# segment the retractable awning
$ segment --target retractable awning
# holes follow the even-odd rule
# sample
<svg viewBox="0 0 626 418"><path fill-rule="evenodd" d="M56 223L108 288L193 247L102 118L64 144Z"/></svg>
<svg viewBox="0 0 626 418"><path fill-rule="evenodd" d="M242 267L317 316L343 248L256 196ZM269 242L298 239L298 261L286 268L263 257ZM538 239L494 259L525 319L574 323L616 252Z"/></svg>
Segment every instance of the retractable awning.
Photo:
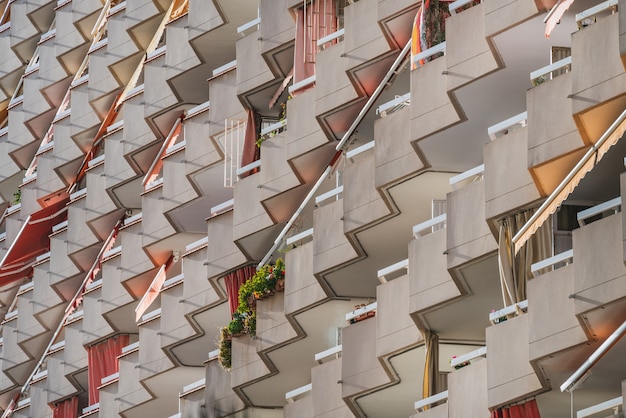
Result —
<svg viewBox="0 0 626 418"><path fill-rule="evenodd" d="M624 110L599 139L584 155L581 159L521 229L517 233L512 240L516 253L548 218L553 214L574 190L587 173L593 169L610 148L618 142L626 130L626 110Z"/></svg>
<svg viewBox="0 0 626 418"><path fill-rule="evenodd" d="M20 279L26 278L32 274L32 268L37 256L41 255L49 251L50 243L49 235L51 234L53 226L65 221L67 218L67 199L64 199L29 216L23 225L16 238L0 263L0 287Z"/></svg>

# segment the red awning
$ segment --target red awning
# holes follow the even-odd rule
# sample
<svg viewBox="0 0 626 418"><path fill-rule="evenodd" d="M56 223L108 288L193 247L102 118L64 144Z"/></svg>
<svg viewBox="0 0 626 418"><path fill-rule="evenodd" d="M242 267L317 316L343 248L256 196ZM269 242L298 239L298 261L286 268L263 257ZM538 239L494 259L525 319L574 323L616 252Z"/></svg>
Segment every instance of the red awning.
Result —
<svg viewBox="0 0 626 418"><path fill-rule="evenodd" d="M0 263L0 287L20 279L26 278L32 274L32 266L37 256L41 255L49 251L50 243L49 236L52 231L52 227L66 220L67 218L66 198L33 214L28 217L14 241Z"/></svg>

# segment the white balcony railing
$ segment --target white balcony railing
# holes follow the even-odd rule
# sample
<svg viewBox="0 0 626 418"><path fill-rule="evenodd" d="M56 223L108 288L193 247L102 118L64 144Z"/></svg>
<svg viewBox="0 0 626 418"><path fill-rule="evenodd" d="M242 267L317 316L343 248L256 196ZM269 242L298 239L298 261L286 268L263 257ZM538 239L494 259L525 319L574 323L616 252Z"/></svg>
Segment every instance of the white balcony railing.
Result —
<svg viewBox="0 0 626 418"><path fill-rule="evenodd" d="M506 320L514 315L518 314L521 312L527 311L528 307L528 302L529 301L525 300L501 309L492 311L489 316L490 322L495 325Z"/></svg>
<svg viewBox="0 0 626 418"><path fill-rule="evenodd" d="M589 208L577 213L577 221L581 227L585 225L585 220L604 213L608 211L613 211L613 213L618 213L621 207L621 197L617 197L608 201Z"/></svg>
<svg viewBox="0 0 626 418"><path fill-rule="evenodd" d="M449 4L449 10L452 15L453 15L457 14L457 10L465 6L469 5L476 0L457 0Z"/></svg>
<svg viewBox="0 0 626 418"><path fill-rule="evenodd" d="M342 351L342 345L338 345L336 346L328 349L321 352L315 354L315 361L320 364L322 364L324 359L331 358L329 357L337 358L340 356L339 355Z"/></svg>
<svg viewBox="0 0 626 418"><path fill-rule="evenodd" d="M513 130L518 126L521 127L525 127L527 123L527 113L526 111L507 119L503 121L488 128L488 134L491 140L495 140L499 136L504 135Z"/></svg>
<svg viewBox="0 0 626 418"><path fill-rule="evenodd" d="M348 323L352 323L354 319L355 320L362 315L368 314L370 312L376 312L377 310L377 302L373 302L365 306L354 310L346 314L345 318Z"/></svg>
<svg viewBox="0 0 626 418"><path fill-rule="evenodd" d="M573 259L573 249L563 252L541 261L531 265L531 272L534 274L540 270L553 266L556 267L555 265L564 262L567 264Z"/></svg>
<svg viewBox="0 0 626 418"><path fill-rule="evenodd" d="M352 161L355 157L369 150L370 150L374 149L375 145L375 141L372 140L354 149L347 152L346 154L346 158Z"/></svg>
<svg viewBox="0 0 626 418"><path fill-rule="evenodd" d="M217 360L219 356L219 348L208 353L208 361Z"/></svg>
<svg viewBox="0 0 626 418"><path fill-rule="evenodd" d="M341 185L327 192L315 197L315 205L319 207L320 206L322 206L322 203L327 201L333 198L334 197L336 197L335 201L340 199L339 195L343 193L343 185Z"/></svg>
<svg viewBox="0 0 626 418"><path fill-rule="evenodd" d="M261 159L259 159L255 161L242 167L237 169L236 171L236 175L238 179L244 174L248 172L261 167Z"/></svg>
<svg viewBox="0 0 626 418"><path fill-rule="evenodd" d="M576 418L584 418L592 416L598 413L610 410L613 410L613 414L611 416L617 417L620 407L623 407L623 403L624 401L622 396L606 401L578 411L577 412Z"/></svg>
<svg viewBox="0 0 626 418"><path fill-rule="evenodd" d="M610 12L611 14L615 13L618 4L618 0L609 0L576 14L576 22L579 30L580 29L593 23L597 20L597 15L601 14L604 12Z"/></svg>
<svg viewBox="0 0 626 418"><path fill-rule="evenodd" d="M300 90L311 85L315 84L316 80L316 76L314 75L313 75L294 84L288 88L289 93L292 94L296 91Z"/></svg>
<svg viewBox="0 0 626 418"><path fill-rule="evenodd" d="M481 357L485 357L487 354L487 347L481 347L477 349L463 355L457 357L453 357L450 361L450 365L454 368L458 368L469 364L473 360Z"/></svg>
<svg viewBox="0 0 626 418"><path fill-rule="evenodd" d="M474 180L481 179L484 173L485 169L484 163L478 166L450 178L448 183L454 188L462 182L473 179Z"/></svg>
<svg viewBox="0 0 626 418"><path fill-rule="evenodd" d="M279 132L287 125L287 120L286 118L263 128L260 133L262 137L264 135L268 135L270 136Z"/></svg>
<svg viewBox="0 0 626 418"><path fill-rule="evenodd" d="M290 246L296 243L296 242L304 240L308 238L313 238L314 228L310 228L286 239L286 246Z"/></svg>
<svg viewBox="0 0 626 418"><path fill-rule="evenodd" d="M237 33L242 36L246 36L245 32L249 29L256 27L257 31L261 22L261 18L257 16L257 18L238 27L237 29Z"/></svg>
<svg viewBox="0 0 626 418"><path fill-rule="evenodd" d="M447 218L447 214L443 214L426 221L416 225L412 229L413 235L416 239L422 236L422 232L426 231L433 232L437 226L441 224L445 225Z"/></svg>
<svg viewBox="0 0 626 418"><path fill-rule="evenodd" d="M345 30L346 29L342 28L338 30L317 40L317 44L318 50L322 50L324 49L324 45L335 40L339 41L345 34Z"/></svg>
<svg viewBox="0 0 626 418"><path fill-rule="evenodd" d="M382 269L377 271L377 276L381 284L387 283L388 281L387 277L394 273L404 269L408 271L409 265L409 259L407 259L400 261Z"/></svg>
<svg viewBox="0 0 626 418"><path fill-rule="evenodd" d="M409 105L411 101L411 94L410 92L400 96L397 96L392 100L382 104L376 109L376 114L384 117Z"/></svg>
<svg viewBox="0 0 626 418"><path fill-rule="evenodd" d="M418 67L421 66L423 61L428 59L440 53L445 53L446 49L446 42L442 42L418 54L413 57L413 64Z"/></svg>
<svg viewBox="0 0 626 418"><path fill-rule="evenodd" d="M237 60L234 60L221 66L213 70L212 75L214 77L216 77L227 72L236 68L237 66Z"/></svg>
<svg viewBox="0 0 626 418"><path fill-rule="evenodd" d="M426 406L430 406L438 402L447 401L448 397L448 390L445 391L426 398L419 401L415 402L414 407L417 412L422 412Z"/></svg>
<svg viewBox="0 0 626 418"><path fill-rule="evenodd" d="M211 206L210 213L212 217L229 211L233 209L234 203L234 199L230 199L230 200L224 202L218 205L212 207Z"/></svg>
<svg viewBox="0 0 626 418"><path fill-rule="evenodd" d="M553 72L557 71L557 70L569 68L572 62L572 58L573 57L569 56L554 63L534 71L530 73L530 80L533 86L536 86L554 77Z"/></svg>
<svg viewBox="0 0 626 418"><path fill-rule="evenodd" d="M311 392L312 388L312 384L310 383L301 387L288 392L285 395L285 399L286 399L288 403L293 403L296 397L303 395L309 392Z"/></svg>

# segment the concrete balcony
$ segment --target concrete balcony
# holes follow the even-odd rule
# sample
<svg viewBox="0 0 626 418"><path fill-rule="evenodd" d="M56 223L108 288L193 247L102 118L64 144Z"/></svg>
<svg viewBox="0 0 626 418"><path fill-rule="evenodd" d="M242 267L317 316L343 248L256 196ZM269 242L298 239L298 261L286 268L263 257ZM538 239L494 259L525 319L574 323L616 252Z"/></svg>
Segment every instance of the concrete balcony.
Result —
<svg viewBox="0 0 626 418"><path fill-rule="evenodd" d="M260 198L265 204L271 217L278 220L287 221L296 208L294 203L303 201L304 195L302 190L292 190L300 185L300 181L292 169L289 164L283 164L287 161L288 145L285 134L281 133L267 139L261 145L261 156L260 185L261 189ZM280 198L277 197L282 194L287 195Z"/></svg>
<svg viewBox="0 0 626 418"><path fill-rule="evenodd" d="M409 315L410 311L409 299L410 279L409 275L405 275L388 282L377 287L377 301L378 305L376 317L377 332L376 350L378 357L387 357L412 347L416 347L422 340L421 334Z"/></svg>
<svg viewBox="0 0 626 418"><path fill-rule="evenodd" d="M572 264L544 274L529 281L527 288L528 293L529 351L529 360L534 361L576 346L588 341L588 337L575 312L575 300L568 297L574 293L574 273L577 266Z"/></svg>
<svg viewBox="0 0 626 418"><path fill-rule="evenodd" d="M140 86L130 92L123 104L123 117L132 123L124 124L123 129L112 132L104 138L105 144L105 154L110 156L104 167L104 172L106 180L106 188L117 205L129 208L138 208L142 205L140 195L143 190L142 179L149 170L162 143L157 139L144 118L143 99L143 86ZM117 120L122 119L122 115L118 115ZM125 158L118 158L121 154Z"/></svg>
<svg viewBox="0 0 626 418"><path fill-rule="evenodd" d="M260 29L257 34L262 38L262 54L275 49L278 44L282 46L294 40L295 35L295 22L290 10L293 2L286 0L273 1L263 0L259 0L259 13L261 20L259 27ZM262 19L265 15L268 19ZM255 33L250 36L254 37ZM273 19L268 18L273 17Z"/></svg>
<svg viewBox="0 0 626 418"><path fill-rule="evenodd" d="M543 7L551 8L553 4L549 1L536 2L532 0L516 0L512 1L500 0L485 3L485 33L487 37L491 37L512 27L518 25L541 12L543 12Z"/></svg>
<svg viewBox="0 0 626 418"><path fill-rule="evenodd" d="M623 262L623 252L621 242L624 239L614 232L622 229L623 218L623 214L615 214L591 223L573 231L573 244L575 261L573 297L575 313L586 318L594 334L598 335L598 328L606 327L607 311L615 310L616 316L612 323L618 321L619 314L623 309L624 297L626 293L622 278L626 273L626 268Z"/></svg>
<svg viewBox="0 0 626 418"><path fill-rule="evenodd" d="M87 189L83 189L73 194L68 205L67 246L68 254L77 265L84 271L88 271L92 264L99 247L99 237L95 236L92 230L84 227L87 222L86 199Z"/></svg>
<svg viewBox="0 0 626 418"><path fill-rule="evenodd" d="M35 360L32 360L28 354L18 343L18 315L13 315L9 319L5 318L3 322L2 339L3 337L3 352L2 369L7 382L3 381L0 390L3 393L9 388L16 384L23 384L27 378L35 364Z"/></svg>
<svg viewBox="0 0 626 418"><path fill-rule="evenodd" d="M246 263L247 258L238 246L232 241L228 239L218 246L207 246L207 277L213 281L224 273ZM233 236L233 219L234 215L232 209L221 214L210 217L207 222L208 230L208 237L229 237Z"/></svg>
<svg viewBox="0 0 626 418"><path fill-rule="evenodd" d="M359 112L365 101L365 97L371 95L397 56L394 45L390 48L389 43L381 31L376 30L364 31L359 29L363 27L379 27L377 0L368 0L355 3L344 9L345 29L344 40L318 53L316 59L316 114L328 136L340 138Z"/></svg>
<svg viewBox="0 0 626 418"><path fill-rule="evenodd" d="M446 58L440 57L411 72L411 97L429 97L429 100L417 100L410 105L411 124L410 137L412 141L419 140L462 121L457 103L453 102L448 94L448 86L447 77L442 76L442 72L447 71Z"/></svg>
<svg viewBox="0 0 626 418"><path fill-rule="evenodd" d="M293 169L307 183L314 181L325 168L334 151L334 146L330 146L328 138L321 129L320 125L310 111L315 106L316 94L316 89L311 89L300 93L287 102L287 110L289 117L289 128L285 134L285 140L288 145L286 158L293 164Z"/></svg>
<svg viewBox="0 0 626 418"><path fill-rule="evenodd" d="M37 1L26 4L11 4L11 27L10 31L11 41L11 48L22 62L26 62L31 59L33 53L40 34L48 30L54 17L53 7L57 4L53 1L46 0L42 1Z"/></svg>
<svg viewBox="0 0 626 418"><path fill-rule="evenodd" d="M69 246L67 225L61 224L50 236L50 281L49 285L54 286L59 283L63 283L66 279L74 277L78 275L83 271L88 269L88 266L83 270L77 267L69 256L68 247Z"/></svg>
<svg viewBox="0 0 626 418"><path fill-rule="evenodd" d="M91 0L83 2L79 6L73 5L69 2L55 8L56 16L56 53L59 62L63 68L67 69L69 74L76 74L83 59L89 47L85 39L91 39L90 33L93 26L87 29L88 23L96 14L100 12L102 5L99 1ZM88 32L90 36L85 36Z"/></svg>
<svg viewBox="0 0 626 418"><path fill-rule="evenodd" d="M309 242L292 249L285 254L285 262L286 270L285 274L289 279L285 286L285 296L284 307L286 315L292 315L316 304L320 302L326 298L326 294L317 279L313 274L313 243Z"/></svg>
<svg viewBox="0 0 626 418"><path fill-rule="evenodd" d="M97 235L100 239L104 240L124 213L124 208L118 206L111 198L109 194L103 192L107 187L108 179L106 175L106 153L100 158L96 157L89 162L89 167L86 172L86 187L88 191L95 191L87 193L85 205L87 213L86 218L87 223Z"/></svg>
<svg viewBox="0 0 626 418"><path fill-rule="evenodd" d="M529 350L529 315L522 315L517 317L487 328L486 333L487 346L489 354L487 365L488 407L492 408L526 399L544 390L544 387L530 363Z"/></svg>
<svg viewBox="0 0 626 418"><path fill-rule="evenodd" d="M89 56L88 100L97 113L104 117L108 111L112 102L119 91L121 87L120 83L113 75L108 66L112 64L115 57L109 57L107 50L107 37L99 41L98 45L103 45L97 49L92 48Z"/></svg>
<svg viewBox="0 0 626 418"><path fill-rule="evenodd" d="M274 80L274 76L271 71L268 65L261 54L262 50L262 45L253 34L239 39L236 43L236 57L246 57L246 65L238 68L236 75L237 93L242 94L253 91L259 87L268 83Z"/></svg>
<svg viewBox="0 0 626 418"><path fill-rule="evenodd" d="M230 372L223 369L218 363L217 358L214 358L205 363L206 373L205 381L214 382L215 384L206 385L205 390L205 404L207 413L207 417L219 417L228 415L244 409L246 404L231 390L231 377Z"/></svg>
<svg viewBox="0 0 626 418"><path fill-rule="evenodd" d="M46 148L43 152L38 150L36 156L37 160L36 163L37 167L35 172L36 178L29 177L25 178L26 181L21 185L22 194L21 203L26 204L33 202L36 211L41 207L39 203L48 199L52 196L58 195L60 191L64 190L66 186L63 182L56 174L54 170L55 160L53 155L52 148Z"/></svg>
<svg viewBox="0 0 626 418"><path fill-rule="evenodd" d="M234 46L239 35L238 28L256 18L259 12L259 1L246 1L238 0L229 2L221 2L213 1L207 5L197 5L190 2L188 15L178 20L187 19L189 44L193 46L194 50L198 53L200 61L206 64L208 75L213 70L235 59ZM173 24L179 24L176 20Z"/></svg>
<svg viewBox="0 0 626 418"><path fill-rule="evenodd" d="M122 409L131 410L138 405L142 405L152 399L152 396L140 382L141 368L142 366L139 359L140 344L134 343L122 349L122 354L119 358L119 379L117 385L104 390L100 394L103 405L103 411L118 411ZM111 403L111 395L116 391L119 396L114 396Z"/></svg>
<svg viewBox="0 0 626 418"><path fill-rule="evenodd" d="M385 371L376 354L376 320L371 319L358 322L342 329L342 367L341 371L342 391L342 397L348 406L355 415L360 414L359 408L356 399L390 382L390 378Z"/></svg>
<svg viewBox="0 0 626 418"><path fill-rule="evenodd" d="M138 382L151 394L148 399L145 399L145 393L135 390L127 395L122 396L122 410L128 413L145 414L162 414L166 416L174 415L177 411L178 394L171 390L172 386L181 387L191 381L196 381L202 377L203 369L199 367L176 366L163 349L153 349L160 346L162 337L161 326L161 312L159 308L143 315L142 319L139 324L139 349L138 361L136 365L139 370ZM137 402L130 400L128 396L138 396Z"/></svg>
<svg viewBox="0 0 626 418"><path fill-rule="evenodd" d="M17 319L17 337L16 341L20 348L29 356L36 358L40 357L51 334L44 327L33 315L33 292L31 287L28 291L18 291L18 296L16 309L18 312L21 307L21 312Z"/></svg>
<svg viewBox="0 0 626 418"><path fill-rule="evenodd" d="M485 31L486 25L486 5L482 3L452 16L446 20L446 44L447 44L445 60L447 68L446 82L448 91L452 91L472 81L497 70L503 66L498 55L492 49L487 39Z"/></svg>
<svg viewBox="0 0 626 418"><path fill-rule="evenodd" d="M528 124L528 167L542 197L551 193L584 153L584 143L572 116L572 99L567 98L571 91L573 73L566 73L531 89L527 92Z"/></svg>
<svg viewBox="0 0 626 418"><path fill-rule="evenodd" d="M169 209L171 202L166 201L164 197L163 183L159 182L154 184L142 194L142 213L143 215L141 224L144 237L143 247L149 246L154 243L165 239L176 234L176 231L164 215Z"/></svg>
<svg viewBox="0 0 626 418"><path fill-rule="evenodd" d="M180 402L179 406L180 414L183 416L203 416L205 409L205 401L206 381L203 377L203 379L187 385L183 387L179 395ZM211 385L214 382L210 382Z"/></svg>
<svg viewBox="0 0 626 418"><path fill-rule="evenodd" d="M14 197L13 195L21 183L23 178L23 172L21 167L18 167L14 160L9 156L9 152L14 149L13 145L9 143L8 139L9 135L7 128L0 132L0 150L3 154L0 158L0 169L7 173L5 179L0 182L0 197L2 200L2 205L7 206L13 201Z"/></svg>
<svg viewBox="0 0 626 418"><path fill-rule="evenodd" d="M65 351L65 341L61 341L52 352L48 355L46 363L47 379L46 378L47 388L47 403L53 403L63 398L71 395L77 391L77 389L66 376ZM77 359L77 365L80 365L82 359L82 366L87 367L87 353L83 348L83 355ZM54 381L54 387L51 386ZM77 340L81 340L78 336Z"/></svg>
<svg viewBox="0 0 626 418"><path fill-rule="evenodd" d="M276 234L272 232L277 228L262 204L260 198L261 191L260 187L261 175L257 173L240 180L235 184L234 193L233 228L233 237L235 241L239 241L239 244L248 257L252 259L261 259L267 250L266 245L263 240L267 237L271 237ZM249 237L247 241L242 240L247 237Z"/></svg>
<svg viewBox="0 0 626 418"><path fill-rule="evenodd" d="M487 389L490 375L488 374L490 369L489 364L490 358L486 361L478 361L453 372L448 377L448 389L449 395L447 407L448 411L447 417L452 418L461 418L466 416L470 416L480 418L486 418L490 416ZM418 414L417 417L422 418L422 414ZM429 417L431 415L424 415L424 418ZM434 414L433 418L438 415Z"/></svg>
<svg viewBox="0 0 626 418"><path fill-rule="evenodd" d="M102 314L103 296L102 287L102 283L95 282L88 286L84 294L82 305L83 313L83 326L85 331L83 334L83 345L89 346L96 342L113 335L115 331Z"/></svg>
<svg viewBox="0 0 626 418"><path fill-rule="evenodd" d="M337 200L318 208L313 213L313 223L315 232L315 236L313 242L313 260L314 274L318 274L341 264L357 258L358 254L343 232L343 200Z"/></svg>
<svg viewBox="0 0 626 418"><path fill-rule="evenodd" d="M485 181L481 180L469 184L449 193L447 197L447 250L448 268L452 274L459 274L458 271L462 271L465 266L486 258L494 257L494 253L497 249L497 244L484 217L485 211Z"/></svg>
<svg viewBox="0 0 626 418"><path fill-rule="evenodd" d="M594 24L587 26L572 34L572 77L571 81L572 111L581 136L586 144L595 143L623 110L626 105L623 95L626 90L626 75L621 55L619 30L620 20L626 18L622 12L605 16L601 15L596 17L598 25ZM592 71L583 63L601 63ZM604 14L609 14L608 9ZM603 45L602 49L597 47Z"/></svg>
<svg viewBox="0 0 626 418"><path fill-rule="evenodd" d="M294 418L299 417L306 418L310 418L314 417L313 412L313 400L311 395L309 392L308 396L302 396L297 399L292 400L292 402L285 405L283 409L285 418Z"/></svg>
<svg viewBox="0 0 626 418"><path fill-rule="evenodd" d="M341 386L336 383L341 380L342 360L340 357L326 362L311 369L311 377L312 389L311 393L312 407L312 417L331 416L331 415L349 417L354 416L343 400L342 395Z"/></svg>
<svg viewBox="0 0 626 418"><path fill-rule="evenodd" d="M392 214L392 211L381 195L375 187L375 154L371 151L366 151L351 163L346 163L344 170L344 183L343 204L344 210L343 221L344 233L351 234L378 220L385 218Z"/></svg>
<svg viewBox="0 0 626 418"><path fill-rule="evenodd" d="M401 181L417 174L427 166L427 162L417 154L410 141L410 110L405 108L376 120L374 126L375 145L374 149L375 157L375 187L379 189Z"/></svg>
<svg viewBox="0 0 626 418"><path fill-rule="evenodd" d="M484 152L484 161L485 171L484 175L485 187L485 216L487 220L497 219L521 207L525 207L536 201L541 197L527 168L528 166L525 158L518 158L527 152L528 134L528 128L519 128L485 144Z"/></svg>
<svg viewBox="0 0 626 418"><path fill-rule="evenodd" d="M233 388L242 390L254 406L263 406L282 405L284 401L284 395L290 388L290 382L285 380L290 373L291 381L294 381L293 371L283 365L288 359L275 348L295 339L298 335L284 314L284 293L276 293L273 297L257 302L257 336L253 339L246 336L233 339L233 366L231 374L231 383ZM256 385L250 383L263 377L268 377ZM271 350L277 350L272 355L266 352ZM235 361L237 355L243 362ZM281 374L288 375L281 379ZM235 350L237 345L240 350Z"/></svg>
<svg viewBox="0 0 626 418"><path fill-rule="evenodd" d="M455 300L463 294L448 272L447 267L447 259L444 253L446 248L446 229L441 229L412 241L409 246L409 312L416 317L418 322L428 323L428 311L435 309L440 305Z"/></svg>

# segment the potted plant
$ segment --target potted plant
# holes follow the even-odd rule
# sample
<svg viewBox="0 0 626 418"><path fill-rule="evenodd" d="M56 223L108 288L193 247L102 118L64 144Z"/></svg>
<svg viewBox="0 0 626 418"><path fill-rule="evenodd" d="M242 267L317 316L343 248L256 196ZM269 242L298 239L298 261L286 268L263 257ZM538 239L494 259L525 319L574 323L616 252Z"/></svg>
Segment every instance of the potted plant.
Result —
<svg viewBox="0 0 626 418"><path fill-rule="evenodd" d="M244 314L239 312L235 312L231 321L228 326L228 331L230 335L235 337L243 334L245 329L244 324Z"/></svg>
<svg viewBox="0 0 626 418"><path fill-rule="evenodd" d="M232 348L232 340L227 327L222 327L220 330L220 338L218 343L218 347L219 351L218 354L218 359L220 366L226 370L231 370Z"/></svg>

